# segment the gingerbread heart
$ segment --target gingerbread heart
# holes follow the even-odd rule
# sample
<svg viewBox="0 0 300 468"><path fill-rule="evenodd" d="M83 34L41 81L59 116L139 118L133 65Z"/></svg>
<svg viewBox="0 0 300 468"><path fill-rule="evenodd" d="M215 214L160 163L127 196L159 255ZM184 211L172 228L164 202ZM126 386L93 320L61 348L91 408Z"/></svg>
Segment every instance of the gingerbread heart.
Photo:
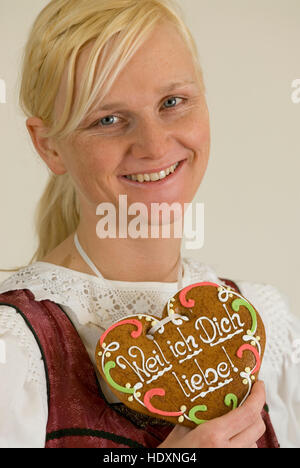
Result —
<svg viewBox="0 0 300 468"><path fill-rule="evenodd" d="M119 399L128 407L140 413L190 427L194 427L208 420L222 415L243 404L250 392L253 384L257 378L265 348L265 329L260 316L252 304L245 298L230 288L214 283L195 283L177 292L174 297L169 299L163 311L162 319L146 314L129 316L115 323L99 338L95 353L97 366L102 376Z"/></svg>

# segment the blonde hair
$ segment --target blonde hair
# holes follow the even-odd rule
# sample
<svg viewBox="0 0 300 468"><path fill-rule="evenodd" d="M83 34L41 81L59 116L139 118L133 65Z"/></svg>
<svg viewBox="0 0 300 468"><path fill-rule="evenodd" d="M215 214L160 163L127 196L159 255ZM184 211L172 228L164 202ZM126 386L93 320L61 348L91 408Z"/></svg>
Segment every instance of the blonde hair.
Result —
<svg viewBox="0 0 300 468"><path fill-rule="evenodd" d="M161 21L169 22L175 26L187 45L192 55L199 81L203 86L203 78L196 44L183 18L183 12L175 0L76 0L51 0L34 21L24 50L19 101L21 107L27 117L35 116L41 118L46 128L45 136L59 140L68 137L75 131L85 115L91 111L100 94L104 99L117 76L137 50ZM80 218L80 209L75 189L69 174L57 175L51 173L45 190L38 204L35 215L35 227L38 238L38 247L29 264L40 260L77 229ZM92 48L82 76L82 84L76 102L72 102L75 82L76 61L81 50L93 42ZM63 110L58 120L54 110L56 98L67 62L68 66L66 97ZM94 85L96 68L99 57L101 57L99 78ZM1 271L15 271L20 268Z"/></svg>

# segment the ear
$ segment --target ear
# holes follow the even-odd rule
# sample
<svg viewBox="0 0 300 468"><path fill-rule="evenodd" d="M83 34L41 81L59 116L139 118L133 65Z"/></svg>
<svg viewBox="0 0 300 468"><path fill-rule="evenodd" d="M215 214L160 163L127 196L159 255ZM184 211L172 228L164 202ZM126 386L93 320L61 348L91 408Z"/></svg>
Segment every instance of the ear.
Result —
<svg viewBox="0 0 300 468"><path fill-rule="evenodd" d="M46 128L43 122L40 118L35 117L31 117L26 120L26 126L30 135L35 148L38 153L50 169L54 174L59 175L63 174L67 172L61 156L59 152L55 149L55 145L51 138L45 137L43 135Z"/></svg>

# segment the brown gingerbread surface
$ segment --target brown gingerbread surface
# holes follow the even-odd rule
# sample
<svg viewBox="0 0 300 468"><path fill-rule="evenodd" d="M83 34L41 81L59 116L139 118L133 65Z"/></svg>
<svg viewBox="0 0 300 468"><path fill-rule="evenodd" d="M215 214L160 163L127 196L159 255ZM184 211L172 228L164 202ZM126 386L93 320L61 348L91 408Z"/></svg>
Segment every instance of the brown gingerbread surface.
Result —
<svg viewBox="0 0 300 468"><path fill-rule="evenodd" d="M248 300L236 292L227 287L212 283L196 283L177 292L165 305L161 319L148 314L132 315L112 325L99 339L95 353L97 366L102 376L119 399L128 407L140 413L190 427L194 427L206 421L224 414L241 405L250 393L252 385L257 379L265 348L265 329L259 313Z"/></svg>

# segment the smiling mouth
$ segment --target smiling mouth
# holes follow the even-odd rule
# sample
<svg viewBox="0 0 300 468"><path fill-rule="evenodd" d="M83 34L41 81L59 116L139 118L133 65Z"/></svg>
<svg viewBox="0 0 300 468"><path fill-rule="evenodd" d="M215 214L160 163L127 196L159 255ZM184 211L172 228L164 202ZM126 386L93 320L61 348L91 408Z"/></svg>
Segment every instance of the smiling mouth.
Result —
<svg viewBox="0 0 300 468"><path fill-rule="evenodd" d="M131 175L122 176L132 181L138 182L141 183L149 183L154 182L168 178L170 175L174 173L179 165L182 161L179 161L166 169L158 172L147 173L141 174L143 173Z"/></svg>

